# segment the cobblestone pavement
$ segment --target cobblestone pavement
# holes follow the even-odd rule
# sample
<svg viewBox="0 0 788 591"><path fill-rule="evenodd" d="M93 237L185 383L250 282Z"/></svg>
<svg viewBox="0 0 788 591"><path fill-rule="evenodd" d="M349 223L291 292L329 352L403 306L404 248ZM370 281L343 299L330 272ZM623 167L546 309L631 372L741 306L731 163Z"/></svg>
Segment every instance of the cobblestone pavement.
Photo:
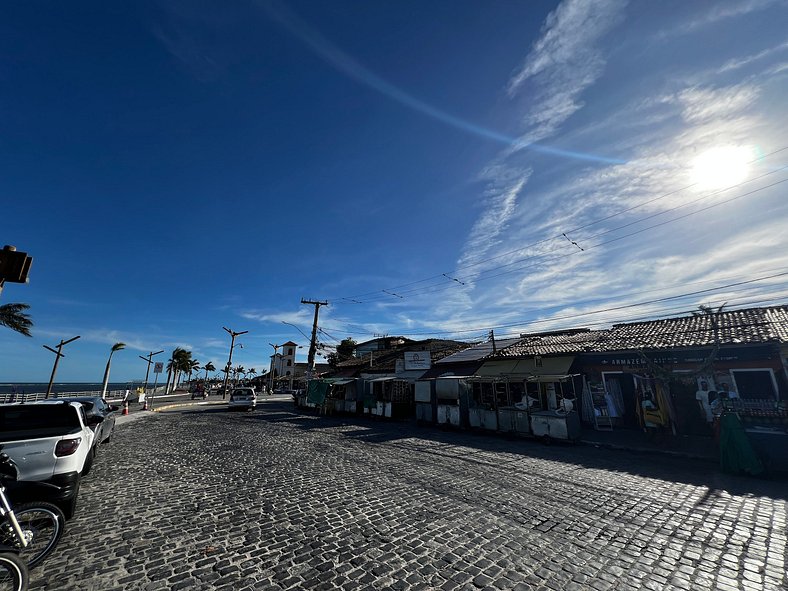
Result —
<svg viewBox="0 0 788 591"><path fill-rule="evenodd" d="M295 414L287 403L266 401L253 413L231 413L213 406L159 413L123 425L99 456L92 475L84 480L77 514L53 556L32 574L31 590L128 590L389 589L590 590L627 589L753 590L786 588L786 484L720 476L710 464L569 445L545 446L535 442L421 428L409 424Z"/></svg>

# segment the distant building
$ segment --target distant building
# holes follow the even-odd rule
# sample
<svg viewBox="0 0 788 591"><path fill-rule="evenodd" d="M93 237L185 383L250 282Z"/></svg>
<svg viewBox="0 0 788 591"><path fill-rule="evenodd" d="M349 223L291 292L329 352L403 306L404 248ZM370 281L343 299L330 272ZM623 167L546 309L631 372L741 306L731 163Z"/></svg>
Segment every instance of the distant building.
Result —
<svg viewBox="0 0 788 591"><path fill-rule="evenodd" d="M395 349L409 343L415 342L413 340L400 336L384 336L357 344L354 350L354 357L363 357L365 354L368 355L372 352L377 352Z"/></svg>
<svg viewBox="0 0 788 591"><path fill-rule="evenodd" d="M271 356L270 372L274 375L280 377L286 377L294 375L296 350L298 345L291 340L281 345L281 353L278 352Z"/></svg>

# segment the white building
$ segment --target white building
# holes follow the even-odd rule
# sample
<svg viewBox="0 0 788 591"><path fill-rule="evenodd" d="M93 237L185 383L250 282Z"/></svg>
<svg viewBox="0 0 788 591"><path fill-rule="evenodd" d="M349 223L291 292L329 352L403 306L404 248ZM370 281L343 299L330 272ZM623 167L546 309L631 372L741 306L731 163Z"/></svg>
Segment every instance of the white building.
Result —
<svg viewBox="0 0 788 591"><path fill-rule="evenodd" d="M270 371L272 376L281 377L288 377L294 374L296 349L299 348L297 344L291 341L289 341L281 345L281 353L277 352L271 356L271 360Z"/></svg>

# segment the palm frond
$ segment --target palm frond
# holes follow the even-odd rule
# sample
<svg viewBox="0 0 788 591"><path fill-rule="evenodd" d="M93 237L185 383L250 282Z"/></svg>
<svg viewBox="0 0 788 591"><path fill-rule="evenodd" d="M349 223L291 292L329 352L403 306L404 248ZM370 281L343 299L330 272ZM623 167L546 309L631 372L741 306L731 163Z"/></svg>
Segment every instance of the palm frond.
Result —
<svg viewBox="0 0 788 591"><path fill-rule="evenodd" d="M28 310L30 306L22 303L11 303L0 306L0 325L6 326L19 333L29 337L32 336L30 330L33 325L30 315L25 313L25 310Z"/></svg>

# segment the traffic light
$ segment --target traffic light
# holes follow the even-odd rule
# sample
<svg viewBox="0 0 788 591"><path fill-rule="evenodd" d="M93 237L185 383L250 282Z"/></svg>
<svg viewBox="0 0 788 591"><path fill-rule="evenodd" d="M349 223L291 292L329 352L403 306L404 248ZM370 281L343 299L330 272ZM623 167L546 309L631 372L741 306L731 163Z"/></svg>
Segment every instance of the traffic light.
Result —
<svg viewBox="0 0 788 591"><path fill-rule="evenodd" d="M28 256L27 253L16 251L15 247L7 245L0 251L0 283L4 282L19 283L27 283L28 275L32 262L32 257Z"/></svg>

